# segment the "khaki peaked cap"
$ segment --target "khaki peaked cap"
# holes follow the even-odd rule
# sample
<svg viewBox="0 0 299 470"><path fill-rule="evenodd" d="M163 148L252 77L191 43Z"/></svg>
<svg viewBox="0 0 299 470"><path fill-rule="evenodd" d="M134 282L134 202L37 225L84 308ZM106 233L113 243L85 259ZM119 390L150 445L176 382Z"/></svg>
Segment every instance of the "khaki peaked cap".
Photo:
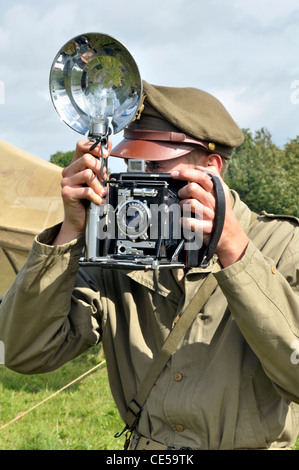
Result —
<svg viewBox="0 0 299 470"><path fill-rule="evenodd" d="M242 144L244 137L242 132L220 101L210 94L202 90L194 88L178 88L152 85L143 80L143 99L135 118L124 131L124 138L112 151L113 156L125 158L136 158L150 160L159 160L175 158L190 152L196 148L201 147L212 153L216 153L227 159L231 157L234 148Z"/></svg>

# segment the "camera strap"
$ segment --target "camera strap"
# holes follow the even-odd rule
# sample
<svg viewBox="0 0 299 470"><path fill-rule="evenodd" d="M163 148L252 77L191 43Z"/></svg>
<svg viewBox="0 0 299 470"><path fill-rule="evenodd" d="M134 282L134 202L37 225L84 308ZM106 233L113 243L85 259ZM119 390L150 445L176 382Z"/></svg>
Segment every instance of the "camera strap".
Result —
<svg viewBox="0 0 299 470"><path fill-rule="evenodd" d="M209 264L215 252L220 238L222 233L225 218L226 202L224 190L221 182L219 178L207 170L205 171L211 179L213 183L215 192L216 200L215 214L213 230L212 232L210 241L207 247L205 247L203 251L201 249L200 252L201 260L199 259L196 265L205 269Z"/></svg>
<svg viewBox="0 0 299 470"><path fill-rule="evenodd" d="M152 364L135 397L128 406L128 410L124 420L126 424L125 428L119 433L115 434L115 437L119 437L126 432L125 450L129 444L131 434L138 423L143 407L150 392L156 381L169 360L177 348L178 345L185 336L188 330L199 313L217 286L217 281L212 271L206 278L187 307L177 319L174 326L163 345L160 351ZM214 272L221 270L219 263L215 263Z"/></svg>

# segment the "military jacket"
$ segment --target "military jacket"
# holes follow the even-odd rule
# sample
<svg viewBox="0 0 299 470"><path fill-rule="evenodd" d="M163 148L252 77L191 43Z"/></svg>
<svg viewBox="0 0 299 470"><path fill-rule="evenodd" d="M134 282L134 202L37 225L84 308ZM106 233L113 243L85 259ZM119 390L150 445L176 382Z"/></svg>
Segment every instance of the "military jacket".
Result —
<svg viewBox="0 0 299 470"><path fill-rule="evenodd" d="M240 224L248 233L250 242L242 259L215 274L218 284L159 377L148 398L141 414L138 430L142 435L174 448L189 447L193 449L230 449L288 447L294 443L299 433L299 317L298 284L299 253L298 220L290 218L262 215L251 225L251 212L240 200L236 192L232 192L235 201L234 210ZM45 231L36 238L26 264L3 300L0 311L0 339L5 343L6 366L21 373L32 374L53 370L102 340L105 351L111 389L121 416L125 416L128 404L134 397L151 364L174 325L174 320L190 301L214 265L215 258L207 268L191 268L179 283L173 270L149 271L129 271L91 267L78 270L78 260L82 253L83 239L75 240L68 244L54 247L49 244L57 232L57 227Z"/></svg>

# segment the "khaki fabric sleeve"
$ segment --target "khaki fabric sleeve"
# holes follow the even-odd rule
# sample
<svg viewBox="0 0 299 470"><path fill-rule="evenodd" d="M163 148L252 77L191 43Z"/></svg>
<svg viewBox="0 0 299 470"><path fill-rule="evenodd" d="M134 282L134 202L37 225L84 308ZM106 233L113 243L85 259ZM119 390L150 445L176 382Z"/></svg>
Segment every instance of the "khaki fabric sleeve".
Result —
<svg viewBox="0 0 299 470"><path fill-rule="evenodd" d="M221 288L227 299L229 308L246 340L261 362L266 373L273 383L278 392L283 396L299 404L299 360L294 360L294 345L299 346L299 312L298 279L299 255L298 251L298 240L293 240L293 246L288 246L288 251L276 268L274 261L264 256L251 241L243 259L215 274Z"/></svg>
<svg viewBox="0 0 299 470"><path fill-rule="evenodd" d="M18 372L28 374L47 372L57 368L97 343L100 339L100 320L92 308L93 300L85 304L72 298L72 292L78 271L78 260L82 253L83 239L77 240L65 245L55 247L46 244L53 240L58 229L57 227L45 231L35 239L27 261L4 298L0 307L0 340L4 343L5 359L5 365ZM99 294L89 290L93 294L98 298Z"/></svg>

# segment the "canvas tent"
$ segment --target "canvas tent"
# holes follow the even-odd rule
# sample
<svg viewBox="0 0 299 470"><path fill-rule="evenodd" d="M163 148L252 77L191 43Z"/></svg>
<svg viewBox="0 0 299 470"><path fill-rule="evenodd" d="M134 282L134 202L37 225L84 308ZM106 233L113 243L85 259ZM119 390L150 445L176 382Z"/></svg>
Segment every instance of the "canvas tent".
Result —
<svg viewBox="0 0 299 470"><path fill-rule="evenodd" d="M34 236L46 228L60 222L63 218L63 207L60 195L61 168L0 140L0 297L4 295L14 279L16 274L27 258Z"/></svg>

